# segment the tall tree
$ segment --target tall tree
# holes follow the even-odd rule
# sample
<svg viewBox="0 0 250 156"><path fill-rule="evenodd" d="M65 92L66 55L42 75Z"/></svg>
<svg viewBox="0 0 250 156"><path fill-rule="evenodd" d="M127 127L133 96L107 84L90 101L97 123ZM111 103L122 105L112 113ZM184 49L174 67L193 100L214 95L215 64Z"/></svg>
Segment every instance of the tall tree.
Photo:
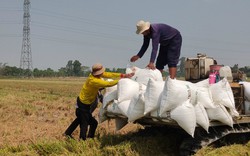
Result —
<svg viewBox="0 0 250 156"><path fill-rule="evenodd" d="M48 68L45 70L45 73L47 77L51 77L55 76L55 72L52 70L54 69Z"/></svg>
<svg viewBox="0 0 250 156"><path fill-rule="evenodd" d="M82 76L87 77L90 73L91 72L90 67L84 66L82 66L81 69L83 72Z"/></svg>
<svg viewBox="0 0 250 156"><path fill-rule="evenodd" d="M58 76L67 76L67 71L65 67L61 67L58 71Z"/></svg>
<svg viewBox="0 0 250 156"><path fill-rule="evenodd" d="M71 60L69 60L66 66L67 77L68 76L73 76L73 72L74 74L73 69L73 61Z"/></svg>
<svg viewBox="0 0 250 156"><path fill-rule="evenodd" d="M81 76L82 74L81 67L81 63L77 60L76 59L73 63L73 70L74 76Z"/></svg>
<svg viewBox="0 0 250 156"><path fill-rule="evenodd" d="M0 63L0 75L1 75L5 74L3 73L4 71L5 66L6 68L7 63Z"/></svg>
<svg viewBox="0 0 250 156"><path fill-rule="evenodd" d="M43 73L41 69L40 71L38 68L35 68L33 71L34 78L35 77L43 77Z"/></svg>

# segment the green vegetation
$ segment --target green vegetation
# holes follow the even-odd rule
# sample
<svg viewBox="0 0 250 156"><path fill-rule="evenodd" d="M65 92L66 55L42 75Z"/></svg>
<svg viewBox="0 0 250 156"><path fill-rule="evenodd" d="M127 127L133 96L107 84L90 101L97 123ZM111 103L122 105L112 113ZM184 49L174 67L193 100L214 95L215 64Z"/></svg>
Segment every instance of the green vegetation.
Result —
<svg viewBox="0 0 250 156"><path fill-rule="evenodd" d="M52 70L54 69L48 68L45 70L41 70L37 68L36 68L32 71L28 70L30 69L24 69L26 70L16 67L9 66L5 63L1 63L0 61L0 77L7 77L11 78L16 77L37 77L35 78L42 77L72 77L72 76L76 77L80 77L82 76L87 77L89 74L91 70L91 68L86 66L82 66L82 64L77 60L74 61L70 60L69 60L65 67L62 67L56 71ZM114 68L112 69L106 68L106 71L110 71L114 72L125 73L126 68ZM32 72L32 76L31 74Z"/></svg>
<svg viewBox="0 0 250 156"><path fill-rule="evenodd" d="M80 77L82 76L87 77L91 71L91 68L87 66L83 66L78 60L72 61L74 60L69 60L66 65L65 67L61 67L57 72L50 68L48 68L45 70L41 70L37 68L36 68L32 71L31 71L27 69L26 70L16 67L9 66L5 63L0 63L0 77L7 77L12 78L26 76L31 77L30 73L32 73L34 77L38 78L39 77L70 77L68 76ZM246 75L248 77L250 77L250 66L240 67L236 63L231 69L233 73L237 73L239 72ZM177 77L185 77L185 64L186 58L181 56L180 60L180 64L178 66ZM112 69L106 68L106 71L122 73L125 73L126 69L127 68L114 68ZM165 77L168 76L168 72L164 70L162 74L164 78Z"/></svg>
<svg viewBox="0 0 250 156"><path fill-rule="evenodd" d="M84 141L78 141L79 129L76 130L73 135L76 140L66 138L62 135L66 128L75 117L75 100L80 90L85 79L83 78L40 78L38 79L0 79L0 156L12 156L16 155L23 156L76 156L80 155L87 156L153 156L178 155L178 145L180 144L182 137L176 130L165 127L144 127L134 124L129 124L119 131L115 131L115 127L113 119L99 124L95 138ZM250 142L245 145L234 145L217 148L213 148L209 147L201 149L196 155L201 156L205 155L240 156L250 155ZM98 108L93 114L98 119Z"/></svg>
<svg viewBox="0 0 250 156"><path fill-rule="evenodd" d="M248 156L250 153L250 140L246 145L242 146L243 145L236 145L238 144L226 146L219 148L205 147L207 148L202 149L196 153L196 156Z"/></svg>
<svg viewBox="0 0 250 156"><path fill-rule="evenodd" d="M136 156L143 155L147 156L154 155L166 155L167 152L173 155L173 150L177 150L174 146L172 150L167 146L170 142L159 141L161 140L160 136L153 137L153 136L144 138L140 136L136 136L135 134L128 134L126 135L107 135L100 138L92 139L85 141L79 141L71 139L62 140L62 141L57 140L53 141L42 141L30 144L25 146L23 145L19 145L14 147L12 146L6 146L0 150L0 155L9 155L13 154L18 155L44 155L42 156L51 155L77 155L96 156L103 155L107 156L111 155L118 156Z"/></svg>

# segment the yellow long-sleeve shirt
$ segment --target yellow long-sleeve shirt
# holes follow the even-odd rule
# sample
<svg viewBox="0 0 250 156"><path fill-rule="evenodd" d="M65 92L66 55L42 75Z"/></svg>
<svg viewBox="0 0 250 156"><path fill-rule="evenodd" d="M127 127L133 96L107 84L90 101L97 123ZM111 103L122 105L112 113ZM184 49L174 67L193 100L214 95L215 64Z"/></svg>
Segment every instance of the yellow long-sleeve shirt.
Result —
<svg viewBox="0 0 250 156"><path fill-rule="evenodd" d="M80 101L85 104L89 104L93 103L96 99L98 92L98 90L102 88L109 87L113 86L117 84L121 76L121 74L119 73L108 72L104 72L101 77L101 78L95 77L91 74L89 76L83 85L80 93L79 96ZM115 78L117 78L113 81L107 81L102 78Z"/></svg>

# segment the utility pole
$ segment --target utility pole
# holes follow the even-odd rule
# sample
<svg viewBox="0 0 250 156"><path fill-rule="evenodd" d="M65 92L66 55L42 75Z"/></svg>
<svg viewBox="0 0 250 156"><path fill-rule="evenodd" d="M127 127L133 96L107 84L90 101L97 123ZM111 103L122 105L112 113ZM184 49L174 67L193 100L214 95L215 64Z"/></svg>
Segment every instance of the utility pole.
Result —
<svg viewBox="0 0 250 156"><path fill-rule="evenodd" d="M32 56L31 51L30 34L30 0L24 0L24 4L23 7L24 11L23 18L23 37L22 46L21 55L20 64L21 72L21 76L24 76L33 77L33 73Z"/></svg>

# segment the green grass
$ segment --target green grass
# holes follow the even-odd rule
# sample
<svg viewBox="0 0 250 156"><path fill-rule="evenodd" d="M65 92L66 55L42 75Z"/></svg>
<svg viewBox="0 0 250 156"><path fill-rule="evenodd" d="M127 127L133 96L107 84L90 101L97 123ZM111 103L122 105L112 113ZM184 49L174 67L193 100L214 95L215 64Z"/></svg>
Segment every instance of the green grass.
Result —
<svg viewBox="0 0 250 156"><path fill-rule="evenodd" d="M57 155L80 155L93 156L97 156L101 155L106 156L112 155L113 156L137 156L144 155L142 156L159 155L166 155L166 153L174 153L175 148L171 149L167 146L169 143L162 139L162 135L151 136L151 135L147 137L137 136L139 134L133 133L132 134L122 135L105 135L99 138L91 139L84 141L78 141L73 139L57 140L44 140L28 144L29 145L6 146L0 149L0 155L38 155L42 156Z"/></svg>
<svg viewBox="0 0 250 156"><path fill-rule="evenodd" d="M249 142L245 145L237 145L239 144L230 145L219 148L215 148L207 147L203 149L202 149L195 155L200 156L205 156L203 155L210 156L249 156L250 154L250 142Z"/></svg>

